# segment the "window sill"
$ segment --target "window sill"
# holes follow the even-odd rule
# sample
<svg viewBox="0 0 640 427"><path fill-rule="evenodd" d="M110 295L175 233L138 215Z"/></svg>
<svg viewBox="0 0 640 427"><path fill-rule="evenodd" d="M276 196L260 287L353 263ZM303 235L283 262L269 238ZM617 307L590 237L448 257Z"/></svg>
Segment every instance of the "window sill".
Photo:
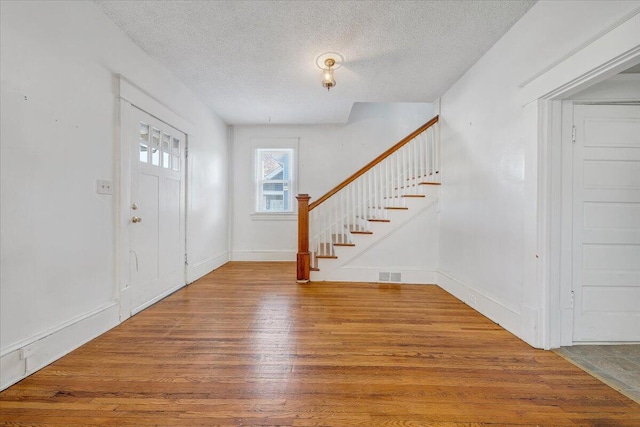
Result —
<svg viewBox="0 0 640 427"><path fill-rule="evenodd" d="M259 212L250 214L251 220L254 221L293 221L297 220L297 213L293 212L279 213L273 213Z"/></svg>

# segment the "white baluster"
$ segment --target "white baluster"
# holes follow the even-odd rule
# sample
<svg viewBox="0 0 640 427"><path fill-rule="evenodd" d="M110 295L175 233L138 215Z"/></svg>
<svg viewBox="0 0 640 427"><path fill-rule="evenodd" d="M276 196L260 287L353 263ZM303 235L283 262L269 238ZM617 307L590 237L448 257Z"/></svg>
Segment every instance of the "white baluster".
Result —
<svg viewBox="0 0 640 427"><path fill-rule="evenodd" d="M348 227L351 217L351 187L352 183L351 183L344 189L345 193L345 209L344 226L342 230L341 231L345 237L346 239L346 230Z"/></svg>
<svg viewBox="0 0 640 427"><path fill-rule="evenodd" d="M344 234L345 216L347 215L346 210L346 206L347 206L345 198L346 194L345 188L341 192L341 218L338 236L340 236L339 239L340 239L340 243L345 243L342 241L342 237Z"/></svg>
<svg viewBox="0 0 640 427"><path fill-rule="evenodd" d="M357 219L359 211L358 201L358 197L359 179L354 182L354 192L353 196L354 202L354 220L352 225L356 226L357 222Z"/></svg>
<svg viewBox="0 0 640 427"><path fill-rule="evenodd" d="M358 211L358 225L360 226L362 222L363 208L362 209L363 200L362 202L363 196L363 185L364 179L362 176L358 178L358 189L357 193L358 201L357 199Z"/></svg>
<svg viewBox="0 0 640 427"><path fill-rule="evenodd" d="M387 180L388 192L387 190L389 201L391 201L393 196L393 177L392 173L393 169L392 170L393 162L393 158L391 155L389 158L388 156L387 169Z"/></svg>
<svg viewBox="0 0 640 427"><path fill-rule="evenodd" d="M420 176L419 167L420 154L419 147L419 135L413 140L414 148L414 168L415 172L414 177L414 185L417 185L419 181L419 174Z"/></svg>
<svg viewBox="0 0 640 427"><path fill-rule="evenodd" d="M366 216L367 218L371 217L371 208L372 208L371 204L372 184L372 179L371 175L368 171L367 174L367 205L368 211L367 209Z"/></svg>
<svg viewBox="0 0 640 427"><path fill-rule="evenodd" d="M349 211L349 213L347 219L347 230L350 230L353 223L353 186L354 182L353 182L346 187L348 188L347 195L347 203Z"/></svg>
<svg viewBox="0 0 640 427"><path fill-rule="evenodd" d="M431 144L431 177L430 181L434 181L436 177L434 176L436 171L435 160L436 155L435 150L436 150L435 143L435 133L433 129L434 128L430 128Z"/></svg>
<svg viewBox="0 0 640 427"><path fill-rule="evenodd" d="M419 162L420 178L419 182L423 181L425 172L424 173L425 166L426 154L424 146L424 132L419 135L418 140L419 154L420 152L419 158Z"/></svg>
<svg viewBox="0 0 640 427"><path fill-rule="evenodd" d="M415 163L416 159L415 144L415 138L413 139L409 145L410 158L409 165L409 172L410 180L412 184L412 186L415 186L417 177L416 176L416 172Z"/></svg>
<svg viewBox="0 0 640 427"><path fill-rule="evenodd" d="M404 147L403 147L398 150L398 154L400 157L400 181L402 184L403 190L402 188L401 193L405 192L404 191L404 188L406 181L405 182L407 166L405 152ZM397 199L400 200L400 198Z"/></svg>
<svg viewBox="0 0 640 427"><path fill-rule="evenodd" d="M374 166L371 170L371 178L373 181L373 204L376 208L376 217L377 217L383 214L380 210L380 204L378 198L378 174L376 174L376 167Z"/></svg>
<svg viewBox="0 0 640 427"><path fill-rule="evenodd" d="M318 237L320 221L319 213L320 209L316 208L311 212L312 214L313 242L310 250L312 253L313 260L313 264L314 268L318 268L317 258L316 257L316 253L318 249Z"/></svg>
<svg viewBox="0 0 640 427"><path fill-rule="evenodd" d="M381 197L386 207L392 205L391 201L388 197L388 162L389 158L387 158L381 166L382 193Z"/></svg>
<svg viewBox="0 0 640 427"><path fill-rule="evenodd" d="M407 158L407 165L406 169L407 169L406 185L409 186L415 178L413 175L412 169L413 161L413 155L411 143L406 144Z"/></svg>
<svg viewBox="0 0 640 427"><path fill-rule="evenodd" d="M330 226L331 200L331 198L324 203L326 204L325 209L325 226L323 230L323 237L321 242L321 246L324 243L322 242L327 240L328 231Z"/></svg>
<svg viewBox="0 0 640 427"><path fill-rule="evenodd" d="M380 173L381 169L380 165L377 165L374 172L376 177L376 181L377 185L376 190L376 196L377 202L376 204L378 208L383 208L384 206L384 202L382 199L382 188L381 177ZM380 209L381 215L384 213L384 209Z"/></svg>
<svg viewBox="0 0 640 427"><path fill-rule="evenodd" d="M383 197L384 193L384 189L383 176L382 174L383 170L383 166L384 165L380 164L377 166L378 186L378 192L377 196L379 201L379 206L383 207L387 205Z"/></svg>
<svg viewBox="0 0 640 427"><path fill-rule="evenodd" d="M332 197L333 202L332 205L331 214L331 218L329 232L327 243L333 242L332 241L332 235L334 232L334 230L336 219L337 202L338 203L337 197Z"/></svg>
<svg viewBox="0 0 640 427"><path fill-rule="evenodd" d="M424 139L423 143L424 153L424 176L423 181L427 181L428 172L429 166L429 155L428 138L429 130L427 129L424 133Z"/></svg>
<svg viewBox="0 0 640 427"><path fill-rule="evenodd" d="M432 158L431 152L430 131L428 128L425 134L426 143L425 141L426 149L426 175L430 175L432 166L431 164ZM427 181L426 178L425 181Z"/></svg>
<svg viewBox="0 0 640 427"><path fill-rule="evenodd" d="M440 171L440 165L441 143L440 124L441 123L437 122L434 127L435 151L436 149L435 163L435 167L437 175L438 174L436 178L437 182L441 182L441 176L439 175Z"/></svg>

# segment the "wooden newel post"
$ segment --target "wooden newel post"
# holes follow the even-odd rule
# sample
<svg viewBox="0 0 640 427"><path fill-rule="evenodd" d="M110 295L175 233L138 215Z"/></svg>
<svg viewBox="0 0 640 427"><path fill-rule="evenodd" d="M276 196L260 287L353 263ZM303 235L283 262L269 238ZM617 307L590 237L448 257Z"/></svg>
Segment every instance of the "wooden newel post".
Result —
<svg viewBox="0 0 640 427"><path fill-rule="evenodd" d="M297 282L302 283L308 282L310 277L310 263L309 240L309 204L310 196L307 194L300 194L296 197L298 201L298 242L297 265Z"/></svg>

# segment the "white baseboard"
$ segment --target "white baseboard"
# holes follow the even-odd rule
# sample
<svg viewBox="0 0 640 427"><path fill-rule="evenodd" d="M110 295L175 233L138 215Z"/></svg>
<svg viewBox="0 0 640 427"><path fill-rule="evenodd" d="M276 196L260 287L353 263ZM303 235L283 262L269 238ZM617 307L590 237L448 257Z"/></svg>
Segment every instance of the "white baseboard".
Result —
<svg viewBox="0 0 640 427"><path fill-rule="evenodd" d="M73 322L65 325L45 336L35 338L30 342L22 342L20 348L10 349L0 357L0 390L5 389L77 348L119 324L119 306L116 302L112 302L80 317Z"/></svg>
<svg viewBox="0 0 640 427"><path fill-rule="evenodd" d="M287 250L238 250L232 251L231 258L232 261L296 261L297 255L297 251Z"/></svg>
<svg viewBox="0 0 640 427"><path fill-rule="evenodd" d="M550 345L545 346L543 340L542 332L540 326L543 322L541 309L527 305L523 303L520 312L520 317L521 317L519 330L521 333L519 337L533 347L538 348L550 349Z"/></svg>
<svg viewBox="0 0 640 427"><path fill-rule="evenodd" d="M325 276L321 275L322 271L316 272L311 272L311 277L312 281L333 281L356 282L393 283L416 284L436 284L436 270L420 268L391 266L389 267L354 267L346 266L333 270ZM400 273L401 277L401 281L380 280L379 272Z"/></svg>
<svg viewBox="0 0 640 427"><path fill-rule="evenodd" d="M449 293L483 315L518 337L523 338L520 332L521 324L521 317L519 312L515 307L511 307L504 303L499 301L494 297L485 293L438 270L436 282L441 288Z"/></svg>
<svg viewBox="0 0 640 427"><path fill-rule="evenodd" d="M187 283L189 284L195 281L223 265L229 261L229 252L224 252L216 256L206 259L194 262L189 264L187 268Z"/></svg>
<svg viewBox="0 0 640 427"><path fill-rule="evenodd" d="M163 292L152 299L136 307L131 310L131 317L137 314L156 303L162 300L168 296L179 290L187 285L186 283L180 283Z"/></svg>

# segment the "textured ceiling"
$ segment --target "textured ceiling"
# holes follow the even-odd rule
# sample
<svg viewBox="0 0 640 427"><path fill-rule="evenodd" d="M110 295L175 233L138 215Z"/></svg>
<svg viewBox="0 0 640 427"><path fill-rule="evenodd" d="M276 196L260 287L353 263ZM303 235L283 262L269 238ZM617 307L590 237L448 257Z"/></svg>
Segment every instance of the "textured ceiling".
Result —
<svg viewBox="0 0 640 427"><path fill-rule="evenodd" d="M113 1L95 0L95 4L128 34L130 38L151 56L166 66L227 123L238 124L282 123L287 124L337 123L347 121L353 102L433 102L493 45L535 2L530 0L451 1ZM344 67L335 71L337 86L328 93L320 85L321 73L315 64L315 57L326 51L338 51L345 57Z"/></svg>

